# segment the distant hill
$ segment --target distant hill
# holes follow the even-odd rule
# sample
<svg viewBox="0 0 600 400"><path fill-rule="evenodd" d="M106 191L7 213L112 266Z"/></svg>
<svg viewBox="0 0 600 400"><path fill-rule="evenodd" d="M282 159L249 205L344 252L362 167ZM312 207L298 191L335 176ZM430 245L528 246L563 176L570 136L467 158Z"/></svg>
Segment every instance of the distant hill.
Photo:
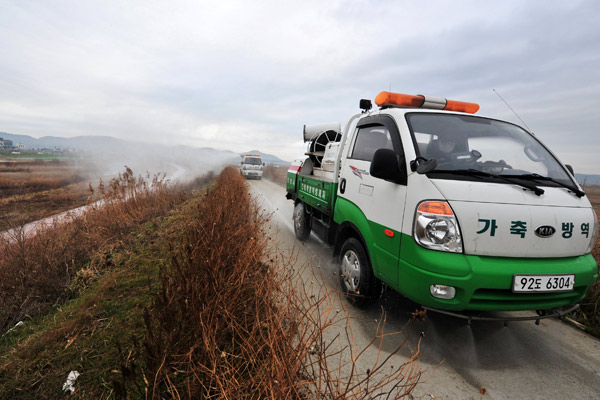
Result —
<svg viewBox="0 0 600 400"><path fill-rule="evenodd" d="M600 186L600 175L588 174L575 174L575 176L580 185L585 186Z"/></svg>
<svg viewBox="0 0 600 400"><path fill-rule="evenodd" d="M231 159L231 162L237 163L239 154L231 151L223 150L218 150L208 147L198 148L186 146L165 146L153 144L139 143L127 141L108 136L80 136L69 138L48 136L37 138L26 135L13 134L5 132L0 132L0 138L12 140L14 145L22 144L27 147L33 149L40 150L47 149L47 150L58 149L63 150L70 149L105 153L122 152L118 149L130 149L133 145L137 151L141 152L153 149L174 150L178 152L182 152L188 155L195 152L202 152L204 157L208 155L221 156ZM260 154L266 163L284 165L290 164L290 161L285 161L273 155L256 150L251 150L246 153Z"/></svg>
<svg viewBox="0 0 600 400"><path fill-rule="evenodd" d="M0 132L0 138L11 140L14 146L21 144L28 148L36 150L71 150L84 152L96 161L107 174L113 174L123 170L125 164L138 173L151 172L171 172L183 169L199 174L213 170L217 171L225 165L230 164L238 165L240 161L240 153L227 150L218 150L210 147L168 146L128 141L108 136L81 136L68 138L49 136L39 138L23 135ZM246 153L260 154L266 164L286 166L291 163L275 156L256 150L252 150Z"/></svg>
<svg viewBox="0 0 600 400"><path fill-rule="evenodd" d="M112 175L123 171L125 165L133 169L135 173L143 174L147 172L152 174L163 172L173 176L177 173L185 173L196 176L212 170L218 172L225 164L239 164L239 154L226 150L219 150L209 147L201 148L186 146L168 146L127 141L108 136L82 136L67 138L48 136L37 139L27 135L20 135L0 132L0 138L12 140L15 147L21 144L27 148L41 151L66 150L72 150L82 152L82 156L96 164L98 169L104 174Z"/></svg>
<svg viewBox="0 0 600 400"><path fill-rule="evenodd" d="M65 150L69 149L88 152L107 154L121 154L130 152L143 154L144 153L155 153L184 155L189 156L201 154L210 158L223 158L229 160L227 162L236 161L237 153L226 150L218 150L210 147L170 146L128 141L108 136L80 136L69 138L49 136L38 138L34 138L27 135L22 135L0 132L0 138L12 140L14 146L21 144L28 148L36 150Z"/></svg>
<svg viewBox="0 0 600 400"><path fill-rule="evenodd" d="M110 149L131 143L123 140L108 136L81 136L69 138L49 136L38 138L34 138L30 136L26 135L13 134L5 132L0 132L0 138L12 140L15 147L21 144L28 148L38 150L66 149L83 150Z"/></svg>

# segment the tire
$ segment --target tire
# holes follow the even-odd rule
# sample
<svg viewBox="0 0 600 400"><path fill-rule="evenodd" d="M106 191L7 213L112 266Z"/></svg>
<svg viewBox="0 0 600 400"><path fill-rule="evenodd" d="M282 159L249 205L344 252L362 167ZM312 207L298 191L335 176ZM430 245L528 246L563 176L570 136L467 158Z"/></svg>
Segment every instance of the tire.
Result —
<svg viewBox="0 0 600 400"><path fill-rule="evenodd" d="M301 241L305 241L309 238L311 230L309 216L306 211L304 205L300 202L294 207L293 218L294 231L297 239Z"/></svg>
<svg viewBox="0 0 600 400"><path fill-rule="evenodd" d="M355 238L348 238L341 247L339 262L339 273L341 289L351 304L360 307L370 304L376 300L381 293L381 283L374 275L366 251L360 241Z"/></svg>

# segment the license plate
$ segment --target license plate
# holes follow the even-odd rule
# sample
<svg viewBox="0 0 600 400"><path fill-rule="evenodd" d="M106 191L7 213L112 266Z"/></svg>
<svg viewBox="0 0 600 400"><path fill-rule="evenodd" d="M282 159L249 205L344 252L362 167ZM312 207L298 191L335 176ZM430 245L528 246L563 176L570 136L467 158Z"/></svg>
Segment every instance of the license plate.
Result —
<svg viewBox="0 0 600 400"><path fill-rule="evenodd" d="M574 290L575 278L575 274L562 274L560 275L514 275L512 290L514 292L566 292Z"/></svg>

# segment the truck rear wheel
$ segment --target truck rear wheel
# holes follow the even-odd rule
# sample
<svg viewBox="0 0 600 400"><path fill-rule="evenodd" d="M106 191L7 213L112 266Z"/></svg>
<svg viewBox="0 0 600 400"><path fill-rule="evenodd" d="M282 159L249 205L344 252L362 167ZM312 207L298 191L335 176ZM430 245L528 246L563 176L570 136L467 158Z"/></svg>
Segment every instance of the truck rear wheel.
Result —
<svg viewBox="0 0 600 400"><path fill-rule="evenodd" d="M309 238L311 230L310 225L309 217L305 209L304 205L300 201L294 208L293 218L294 226L294 231L297 239L301 241L305 241Z"/></svg>
<svg viewBox="0 0 600 400"><path fill-rule="evenodd" d="M340 269L339 273L342 292L346 295L349 302L357 306L365 306L372 302L377 298L381 291L381 283L373 274L372 268L368 260L367 254L361 242L355 238L349 238L343 243L340 254Z"/></svg>

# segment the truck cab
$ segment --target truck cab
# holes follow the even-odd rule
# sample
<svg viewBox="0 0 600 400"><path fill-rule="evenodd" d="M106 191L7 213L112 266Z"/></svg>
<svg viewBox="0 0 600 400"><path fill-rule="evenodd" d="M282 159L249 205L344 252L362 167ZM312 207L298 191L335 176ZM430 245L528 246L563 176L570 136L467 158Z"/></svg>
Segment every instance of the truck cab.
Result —
<svg viewBox="0 0 600 400"><path fill-rule="evenodd" d="M489 311L544 310L572 305L582 299L598 277L597 264L590 254L598 233L598 219L588 199L574 178L572 169L564 164L530 132L509 122L473 115L480 107L476 104L429 97L382 92L375 100L380 109L372 112L367 109L351 118L338 142L325 146L333 152L331 174L321 170L301 171L311 158L297 160L288 171L288 197L295 201L294 225L300 233L312 230L333 245L340 262L340 285L354 303L364 303L378 296L381 282L421 305L438 310L464 311L468 310Z"/></svg>
<svg viewBox="0 0 600 400"><path fill-rule="evenodd" d="M261 154L242 154L241 156L242 158L239 169L242 176L243 176L247 179L261 179L263 174L264 163L261 158Z"/></svg>

